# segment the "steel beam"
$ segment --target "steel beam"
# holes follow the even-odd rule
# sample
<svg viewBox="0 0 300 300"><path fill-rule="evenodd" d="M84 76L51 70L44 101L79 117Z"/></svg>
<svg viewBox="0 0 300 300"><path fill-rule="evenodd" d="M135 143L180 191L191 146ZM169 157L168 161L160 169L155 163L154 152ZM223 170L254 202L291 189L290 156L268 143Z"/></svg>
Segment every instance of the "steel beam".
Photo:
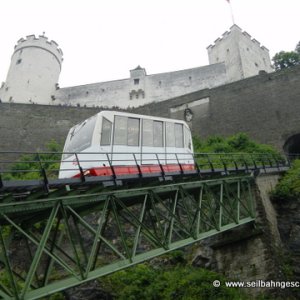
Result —
<svg viewBox="0 0 300 300"><path fill-rule="evenodd" d="M250 176L215 180L195 181L160 185L136 189L125 189L95 193L75 193L61 197L38 199L0 203L0 223L15 229L7 231L14 235L9 244L5 243L5 228L0 225L0 256L4 262L0 267L0 299L38 299L136 264L173 250L196 242L202 239L253 221L255 217L255 205L251 190L253 180ZM19 245L27 245L27 247L15 247L16 237ZM18 260L20 256L25 258L21 265Z"/></svg>

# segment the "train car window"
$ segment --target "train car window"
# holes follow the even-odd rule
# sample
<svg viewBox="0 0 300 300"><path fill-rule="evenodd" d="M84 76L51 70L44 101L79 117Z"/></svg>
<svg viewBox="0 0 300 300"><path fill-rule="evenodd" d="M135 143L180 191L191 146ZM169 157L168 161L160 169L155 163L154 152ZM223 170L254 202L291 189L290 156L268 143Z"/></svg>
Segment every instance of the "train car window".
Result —
<svg viewBox="0 0 300 300"><path fill-rule="evenodd" d="M127 145L127 122L128 118L127 117L119 116L115 116L115 120L114 139L114 144L117 145Z"/></svg>
<svg viewBox="0 0 300 300"><path fill-rule="evenodd" d="M185 125L184 127L184 136L185 144L185 148L189 148L191 150L192 147L190 146L192 145L190 132L188 128Z"/></svg>
<svg viewBox="0 0 300 300"><path fill-rule="evenodd" d="M183 126L184 125L180 124L175 123L175 147L179 148L183 148L184 143L183 136Z"/></svg>
<svg viewBox="0 0 300 300"><path fill-rule="evenodd" d="M166 146L169 147L175 147L175 140L174 123L166 122Z"/></svg>
<svg viewBox="0 0 300 300"><path fill-rule="evenodd" d="M111 139L112 123L110 121L103 117L102 122L101 138L100 145L110 145L111 143Z"/></svg>
<svg viewBox="0 0 300 300"><path fill-rule="evenodd" d="M69 137L68 141L66 141L64 152L74 152L72 153L80 152L91 146L92 140L96 119L96 117L93 117L79 124L75 127L74 128L70 134ZM63 158L67 158L73 154L65 154Z"/></svg>
<svg viewBox="0 0 300 300"><path fill-rule="evenodd" d="M127 139L128 137L127 145L130 146L139 146L139 136L140 124L140 120L136 118L128 118L128 124Z"/></svg>
<svg viewBox="0 0 300 300"><path fill-rule="evenodd" d="M153 141L154 147L163 147L163 122L159 121L154 121L153 124L153 133L154 131Z"/></svg>
<svg viewBox="0 0 300 300"><path fill-rule="evenodd" d="M153 145L153 120L143 119L143 126L142 145L145 146L152 147Z"/></svg>

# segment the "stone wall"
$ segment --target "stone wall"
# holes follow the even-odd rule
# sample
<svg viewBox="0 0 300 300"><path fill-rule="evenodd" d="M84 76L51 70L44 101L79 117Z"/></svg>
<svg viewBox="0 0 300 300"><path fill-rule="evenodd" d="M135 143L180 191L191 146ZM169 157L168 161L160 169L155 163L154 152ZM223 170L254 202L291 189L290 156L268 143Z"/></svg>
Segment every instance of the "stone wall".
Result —
<svg viewBox="0 0 300 300"><path fill-rule="evenodd" d="M153 102L161 102L168 99L190 93L200 89L215 87L226 83L227 79L225 65L221 63L206 66L183 70L150 75L142 74L138 75L131 71L131 78L107 82L90 84L78 86L62 88L56 91L53 104L58 105L58 104L76 106L89 106L108 107L110 108L115 107L124 108L141 106Z"/></svg>
<svg viewBox="0 0 300 300"><path fill-rule="evenodd" d="M183 119L186 107L191 109L193 117L189 124L194 134L204 138L214 135L229 136L238 132L245 132L257 142L271 144L281 150L286 140L290 137L300 132L300 120L299 116L300 106L300 67L294 67L293 69L269 74L265 73L244 80L214 88L201 90L159 103L153 103L127 111L150 115ZM83 120L99 112L100 108L83 108L60 106L31 105L0 103L0 139L1 143L0 150L17 150L24 151L42 148L45 141L54 139L60 142L64 141L69 128Z"/></svg>
<svg viewBox="0 0 300 300"><path fill-rule="evenodd" d="M299 252L298 250L294 251L299 244L299 229L296 225L295 221L300 219L288 209L283 213L277 210L270 198L269 194L278 181L279 175L268 174L258 176L255 181L253 195L256 201L256 219L254 224L246 224L234 229L204 240L199 243L198 247L194 247L195 253L193 265L200 267L205 267L218 272L235 281L256 281L260 280L265 281L294 281L299 280L299 270L298 265L299 259L297 259L295 253ZM294 291L290 289L270 288L258 287L247 289L247 293L256 296L260 294L272 294L280 298L286 296L291 296ZM286 231L293 227L295 236L291 237ZM295 271L294 275L290 275L286 272L287 266ZM283 214L285 217L285 232L281 222ZM293 259L288 262L286 258L294 254ZM287 245L286 240L291 240ZM284 237L279 233L285 233Z"/></svg>
<svg viewBox="0 0 300 300"><path fill-rule="evenodd" d="M0 151L35 151L39 149L45 150L45 143L46 143L53 139L63 145L68 132L72 126L98 112L99 112L99 109L85 108L80 109L76 108L40 105L14 104L8 104L0 103Z"/></svg>
<svg viewBox="0 0 300 300"><path fill-rule="evenodd" d="M189 124L192 129L193 133L204 139L212 135L229 136L238 132L245 132L252 138L258 142L270 144L281 150L286 140L291 136L300 132L300 120L299 116L300 106L300 67L295 67L289 70L284 70L279 72L265 73L246 79L218 87L199 91L179 97L171 99L160 104L152 104L133 110L136 112L175 118L184 119L185 108L190 108L193 114L193 119ZM199 105L193 106L198 101ZM201 99L206 101L201 102Z"/></svg>

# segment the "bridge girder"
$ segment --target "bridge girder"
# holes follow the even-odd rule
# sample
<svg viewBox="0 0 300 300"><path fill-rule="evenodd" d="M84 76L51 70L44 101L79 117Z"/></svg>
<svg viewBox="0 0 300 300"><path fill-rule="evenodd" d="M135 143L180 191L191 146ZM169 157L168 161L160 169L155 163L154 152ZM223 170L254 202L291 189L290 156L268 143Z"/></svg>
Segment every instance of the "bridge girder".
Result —
<svg viewBox="0 0 300 300"><path fill-rule="evenodd" d="M125 268L198 241L205 238L253 221L255 217L254 200L252 194L252 177L247 177L168 184L136 189L126 189L90 194L86 192L84 194L76 193L65 196L0 204L0 299L38 299Z"/></svg>

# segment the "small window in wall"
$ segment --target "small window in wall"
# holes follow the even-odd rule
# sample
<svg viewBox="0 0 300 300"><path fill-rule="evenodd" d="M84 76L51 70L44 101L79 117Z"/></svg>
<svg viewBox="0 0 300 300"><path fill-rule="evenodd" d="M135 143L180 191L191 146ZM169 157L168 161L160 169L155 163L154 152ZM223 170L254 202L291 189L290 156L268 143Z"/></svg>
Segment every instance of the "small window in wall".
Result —
<svg viewBox="0 0 300 300"><path fill-rule="evenodd" d="M139 83L139 79L134 79L134 85L138 85Z"/></svg>
<svg viewBox="0 0 300 300"><path fill-rule="evenodd" d="M119 116L115 116L115 121L114 140L114 144L117 145L127 145L127 117Z"/></svg>
<svg viewBox="0 0 300 300"><path fill-rule="evenodd" d="M128 139L127 145L130 146L138 146L139 144L139 127L140 129L139 122L140 124L139 119L135 118L128 118L128 129L127 133Z"/></svg>
<svg viewBox="0 0 300 300"><path fill-rule="evenodd" d="M258 67L258 65L255 61L255 66Z"/></svg>
<svg viewBox="0 0 300 300"><path fill-rule="evenodd" d="M102 123L101 138L100 144L103 145L110 145L111 143L111 139L112 123L110 121L103 117Z"/></svg>
<svg viewBox="0 0 300 300"><path fill-rule="evenodd" d="M175 147L179 148L183 148L183 125L181 124L175 124Z"/></svg>
<svg viewBox="0 0 300 300"><path fill-rule="evenodd" d="M145 119L143 120L143 124L142 145L144 146L153 147L153 120L149 120Z"/></svg>
<svg viewBox="0 0 300 300"><path fill-rule="evenodd" d="M175 147L175 131L174 133L175 128L174 127L174 123L167 122L166 125L166 146L169 147Z"/></svg>
<svg viewBox="0 0 300 300"><path fill-rule="evenodd" d="M16 64L20 64L22 61L22 59L18 59L16 63Z"/></svg>
<svg viewBox="0 0 300 300"><path fill-rule="evenodd" d="M154 134L153 141L154 147L163 147L164 143L163 142L164 138L163 137L163 122L159 121L154 121L153 124L153 130Z"/></svg>

